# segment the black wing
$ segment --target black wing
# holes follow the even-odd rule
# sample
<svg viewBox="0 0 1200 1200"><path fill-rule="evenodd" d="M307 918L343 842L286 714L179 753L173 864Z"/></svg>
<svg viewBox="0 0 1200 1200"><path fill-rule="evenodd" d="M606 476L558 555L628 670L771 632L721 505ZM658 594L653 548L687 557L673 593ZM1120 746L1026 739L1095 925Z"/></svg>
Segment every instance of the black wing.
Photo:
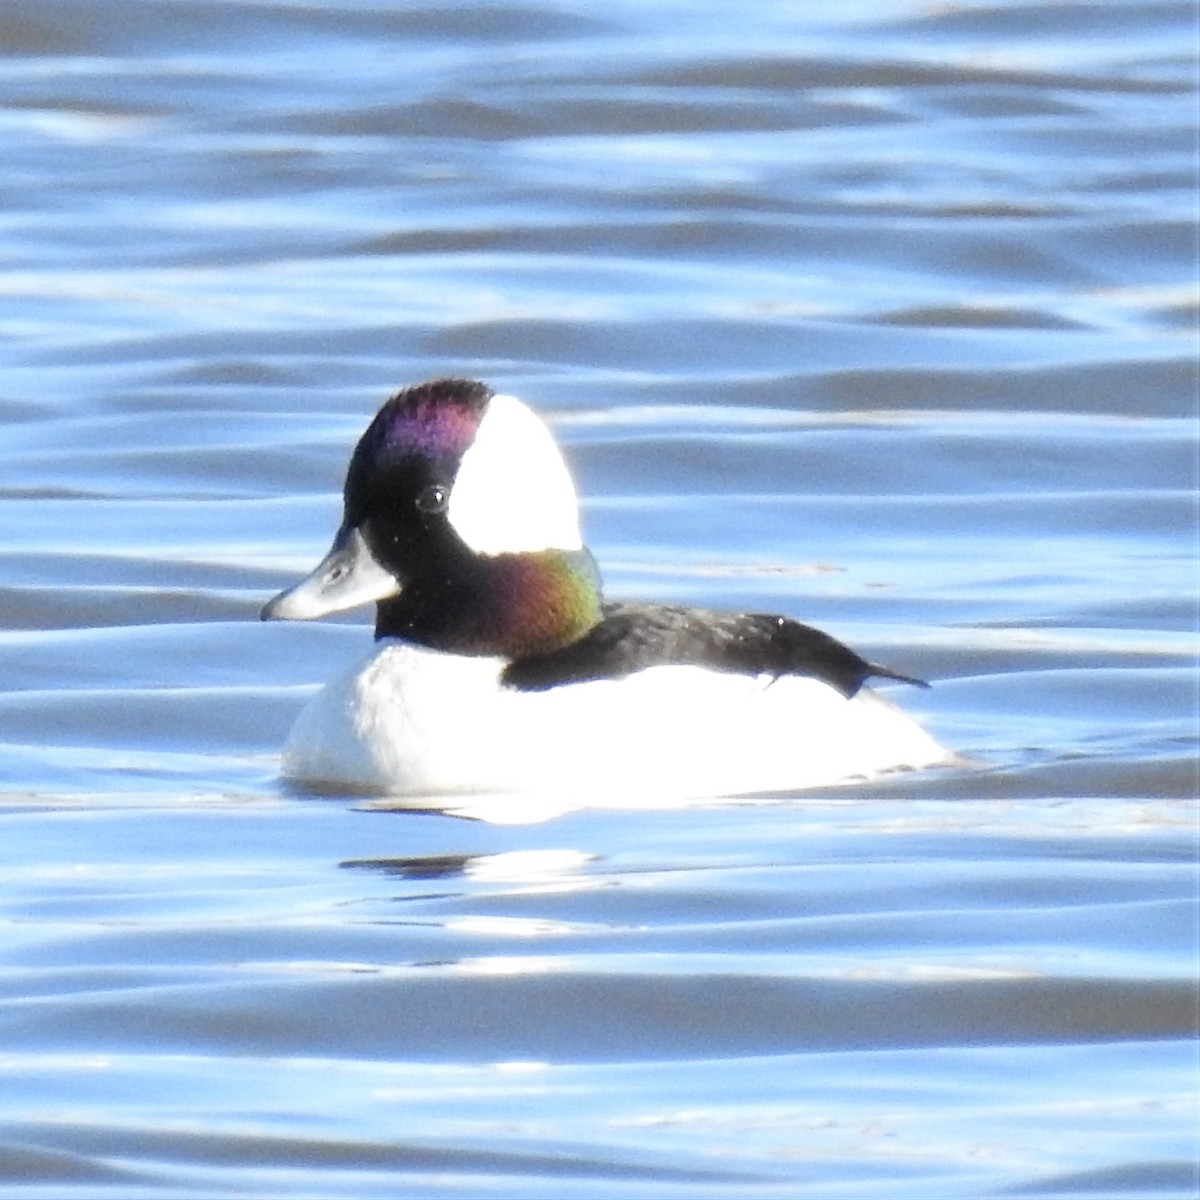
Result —
<svg viewBox="0 0 1200 1200"><path fill-rule="evenodd" d="M503 672L502 682L519 690L538 691L569 683L620 678L655 665L695 665L730 673L811 676L827 683L851 698L870 676L888 678L927 688L928 683L867 661L826 633L788 618L766 614L738 614L672 605L637 605L613 603L603 606L603 619L580 640L552 653L513 660Z"/></svg>

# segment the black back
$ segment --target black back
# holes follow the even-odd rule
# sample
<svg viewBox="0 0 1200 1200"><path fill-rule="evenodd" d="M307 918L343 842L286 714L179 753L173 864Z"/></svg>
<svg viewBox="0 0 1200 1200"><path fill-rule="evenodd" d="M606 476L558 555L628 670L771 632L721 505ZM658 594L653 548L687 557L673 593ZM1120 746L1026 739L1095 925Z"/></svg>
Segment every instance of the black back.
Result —
<svg viewBox="0 0 1200 1200"><path fill-rule="evenodd" d="M539 691L570 683L620 678L655 665L694 665L729 673L779 676L792 674L813 677L830 685L847 698L853 697L870 676L888 678L927 688L927 683L867 661L826 633L788 618L766 614L737 614L683 606L605 603L602 620L580 639L557 651L514 659L503 672L502 683L520 690Z"/></svg>

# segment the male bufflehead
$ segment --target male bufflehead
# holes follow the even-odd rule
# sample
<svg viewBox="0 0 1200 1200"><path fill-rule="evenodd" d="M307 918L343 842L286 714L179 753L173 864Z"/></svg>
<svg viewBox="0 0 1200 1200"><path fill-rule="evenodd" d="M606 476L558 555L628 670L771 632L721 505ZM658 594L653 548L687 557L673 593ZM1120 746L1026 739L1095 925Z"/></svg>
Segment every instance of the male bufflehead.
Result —
<svg viewBox="0 0 1200 1200"><path fill-rule="evenodd" d="M309 619L374 601L375 645L368 657L325 686L299 715L284 752L284 775L307 786L421 797L469 792L582 794L611 803L787 790L947 762L952 757L904 713L863 684L871 677L928 685L863 658L828 635L783 616L604 601L595 561L581 538L576 494L567 466L547 426L522 402L476 381L443 378L405 389L384 403L353 452L345 482L343 519L330 552L307 578L268 602L261 618Z"/></svg>

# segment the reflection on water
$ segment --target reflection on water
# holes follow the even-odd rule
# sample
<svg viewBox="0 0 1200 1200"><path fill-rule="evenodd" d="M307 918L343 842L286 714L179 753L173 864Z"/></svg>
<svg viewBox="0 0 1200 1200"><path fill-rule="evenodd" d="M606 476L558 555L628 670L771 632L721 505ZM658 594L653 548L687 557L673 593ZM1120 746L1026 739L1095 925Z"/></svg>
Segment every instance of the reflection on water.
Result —
<svg viewBox="0 0 1200 1200"><path fill-rule="evenodd" d="M439 855L415 858L367 859L346 861L339 864L342 868L378 871L386 875L394 875L404 879L422 880L452 878L464 875L472 857L468 855Z"/></svg>
<svg viewBox="0 0 1200 1200"><path fill-rule="evenodd" d="M46 0L0 10L0 766L3 770L0 1193L27 1196L631 1197L878 1196L1195 1196L1196 374L1194 11L1186 3L786 5L614 0L600 12L531 1L449 5L227 3ZM303 701L370 638L365 614L309 627L261 627L257 608L326 546L348 451L378 401L402 384L448 372L482 377L546 410L571 454L610 593L792 614L936 683L903 703L967 760L962 767L841 789L645 810L581 810L573 797L413 809L292 792L277 782L278 748Z"/></svg>

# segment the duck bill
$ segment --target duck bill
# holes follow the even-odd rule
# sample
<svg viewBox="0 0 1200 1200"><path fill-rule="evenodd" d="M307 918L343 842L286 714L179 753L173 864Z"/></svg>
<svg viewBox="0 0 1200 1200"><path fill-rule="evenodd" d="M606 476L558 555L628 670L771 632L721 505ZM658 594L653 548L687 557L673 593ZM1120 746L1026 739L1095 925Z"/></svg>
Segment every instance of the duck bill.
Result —
<svg viewBox="0 0 1200 1200"><path fill-rule="evenodd" d="M401 583L377 561L358 528L348 529L342 526L329 553L306 578L273 598L261 610L260 619L308 620L397 595L401 589Z"/></svg>

